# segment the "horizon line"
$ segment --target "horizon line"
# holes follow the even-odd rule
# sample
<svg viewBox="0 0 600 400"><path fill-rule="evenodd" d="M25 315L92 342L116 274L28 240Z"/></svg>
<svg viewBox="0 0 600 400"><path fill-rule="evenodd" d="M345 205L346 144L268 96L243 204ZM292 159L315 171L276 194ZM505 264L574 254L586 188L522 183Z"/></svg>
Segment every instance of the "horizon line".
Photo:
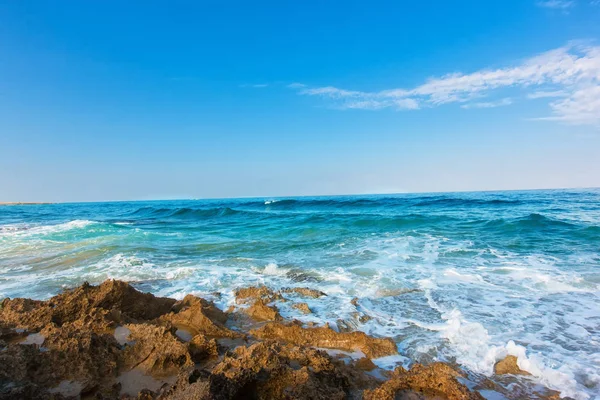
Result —
<svg viewBox="0 0 600 400"><path fill-rule="evenodd" d="M192 201L215 200L272 199L334 197L382 196L416 195L437 194L470 193L518 192L533 191L566 190L587 190L600 189L600 187L593 186L591 187L569 187L547 188L519 189L497 189L475 190L438 191L408 192L391 192L369 193L325 194L293 195L236 196L226 197L222 197L170 198L141 199L125 200L100 200L78 201L52 201L48 202L40 201L0 201L0 206L39 205L74 204L114 203L147 202L172 201Z"/></svg>

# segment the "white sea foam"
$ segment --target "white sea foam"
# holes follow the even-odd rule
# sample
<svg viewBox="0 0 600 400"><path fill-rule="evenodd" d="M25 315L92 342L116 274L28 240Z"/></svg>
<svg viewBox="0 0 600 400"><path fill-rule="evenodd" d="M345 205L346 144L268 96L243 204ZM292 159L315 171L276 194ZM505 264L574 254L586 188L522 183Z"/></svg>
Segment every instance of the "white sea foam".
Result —
<svg viewBox="0 0 600 400"><path fill-rule="evenodd" d="M448 269L444 270L443 275L445 277L450 281L455 281L473 283L483 284L487 284L483 278L479 275L475 274L469 274L461 273L457 271L453 267Z"/></svg>
<svg viewBox="0 0 600 400"><path fill-rule="evenodd" d="M286 274L288 272L287 271L281 268L275 263L271 262L266 265L263 270L262 273L266 275L273 275L277 276L277 275L281 276Z"/></svg>
<svg viewBox="0 0 600 400"><path fill-rule="evenodd" d="M25 224L5 225L0 228L0 237L28 237L38 235L48 235L68 231L74 229L82 229L96 223L97 222L86 220L74 220L65 223L50 225L37 225L39 226Z"/></svg>
<svg viewBox="0 0 600 400"><path fill-rule="evenodd" d="M107 241L110 251L88 263L50 264L43 258L67 260L72 256L73 244L48 241L15 240L11 238L0 244L0 264L6 272L0 281L0 297L24 292L23 287L51 287L35 296L47 297L56 292L54 282L71 287L85 280L95 283L112 278L144 283L144 288L162 296L180 298L189 293L213 299L222 309L234 304L233 291L239 287L264 284L273 288L308 286L324 291L328 296L317 299L305 299L313 313L305 315L292 307L293 301L277 303L283 317L333 326L343 320L370 334L397 338L401 355L394 358L375 360L375 364L389 368L412 361L454 360L469 370L492 377L494 363L509 354L517 356L519 366L532 374L532 379L579 400L592 397L600 386L600 356L594 354L600 345L597 326L600 279L590 277L600 258L597 253L589 253L560 258L539 254L525 256L502 249L498 250L476 242L423 234L390 232L383 235L368 235L344 238L342 242L327 244L313 253L302 250L301 256L291 250L279 254L255 253L243 250L228 253L204 255L179 242L192 255L175 257L176 249L156 257L143 252L127 251L127 246L119 248L119 235ZM58 225L1 227L0 235L34 231L36 235L85 228L94 222L81 220ZM138 231L144 247L161 235L168 238L170 247L178 239L169 232ZM294 280L294 272L299 270L311 279L303 281ZM121 235L136 235L136 229L114 229ZM369 321L358 321L357 314L371 316ZM581 270L571 269L571 265L584 265ZM211 297L214 291L222 292L222 296ZM357 307L351 301L354 297L359 298ZM291 300L301 301L287 294Z"/></svg>

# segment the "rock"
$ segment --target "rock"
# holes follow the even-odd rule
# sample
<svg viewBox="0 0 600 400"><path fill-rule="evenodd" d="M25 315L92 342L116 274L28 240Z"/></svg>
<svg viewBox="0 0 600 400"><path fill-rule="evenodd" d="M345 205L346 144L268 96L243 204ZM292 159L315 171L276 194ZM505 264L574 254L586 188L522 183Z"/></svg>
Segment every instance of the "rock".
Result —
<svg viewBox="0 0 600 400"><path fill-rule="evenodd" d="M394 400L400 398L416 398L415 394L422 395L422 399L433 398L440 398L450 400L481 400L485 399L479 393L470 391L467 387L460 383L456 379L460 374L456 371L447 365L442 363L435 363L428 366L416 364L408 371L401 367L397 368L390 379L374 390L366 390L363 395L364 400Z"/></svg>
<svg viewBox="0 0 600 400"><path fill-rule="evenodd" d="M283 293L294 293L305 297L318 298L323 296L327 296L325 293L318 290L304 287L300 287L302 288L284 288L280 291Z"/></svg>
<svg viewBox="0 0 600 400"><path fill-rule="evenodd" d="M261 299L255 301L253 305L244 311L249 315L249 316L258 321L281 321L282 318L278 311L277 307L273 306L269 306Z"/></svg>
<svg viewBox="0 0 600 400"><path fill-rule="evenodd" d="M128 284L120 281L108 280L98 286L92 286L86 283L75 289L53 297L47 301L38 301L26 299L5 300L0 311L0 320L18 327L32 331L38 331L51 322L58 326L79 320L82 324L97 323L106 330L115 322L119 322L123 318L132 321L139 319L153 319L169 311L176 301L172 299L155 297L151 294L139 292Z"/></svg>
<svg viewBox="0 0 600 400"><path fill-rule="evenodd" d="M125 327L130 330L129 339L135 343L131 346L127 346L123 351L121 355L121 361L127 370L138 368L154 376L162 376L177 375L181 369L194 365L188 350L187 345L181 343L168 327L145 324L129 324Z"/></svg>
<svg viewBox="0 0 600 400"><path fill-rule="evenodd" d="M356 361L355 366L360 369L366 371L372 371L372 370L377 368L377 366L368 358L367 357L363 357Z"/></svg>
<svg viewBox="0 0 600 400"><path fill-rule="evenodd" d="M369 358L374 358L397 354L397 350L395 342L388 338L374 338L369 336L362 332L357 332L339 333L328 327L314 328L303 328L297 325L287 325L275 322L269 323L258 329L253 330L249 333L261 339L280 339L298 345L331 348L352 351L360 350Z"/></svg>
<svg viewBox="0 0 600 400"><path fill-rule="evenodd" d="M422 289L412 288L397 288L393 289L378 289L376 293L375 294L376 297L393 297L411 293L422 292Z"/></svg>
<svg viewBox="0 0 600 400"><path fill-rule="evenodd" d="M24 384L29 383L49 390L57 386L63 381L75 381L80 382L83 391L88 391L98 387L108 378L116 376L118 368L118 344L111 334L99 334L88 330L82 331L72 322L61 327L51 324L44 328L41 333L44 337L44 349L34 345L12 344L4 351L0 353L0 381L10 381L18 386Z"/></svg>
<svg viewBox="0 0 600 400"><path fill-rule="evenodd" d="M173 306L174 312L162 316L160 319L171 323L176 326L180 326L194 334L202 333L209 336L218 337L227 337L231 338L240 336L239 334L230 330L223 325L227 320L228 316L220 310L211 302L193 296L189 295Z"/></svg>
<svg viewBox="0 0 600 400"><path fill-rule="evenodd" d="M529 372L521 370L516 362L518 361L517 357L512 355L507 355L504 359L497 362L494 366L494 370L495 374L500 375L504 374L523 375L531 375Z"/></svg>
<svg viewBox="0 0 600 400"><path fill-rule="evenodd" d="M396 354L396 345L391 339L375 338L354 330L361 316L357 313L350 321L338 321L338 325L349 332L337 332L328 327L304 328L298 320L285 322L272 302L283 299L282 294L263 287L241 289L236 292L237 302L244 303L244 311L255 319L270 321L247 334L248 327L258 326L242 313L225 314L211 302L194 296L186 296L181 302L140 292L124 282L108 281L98 286L86 284L45 301L22 299L3 299L0 311L0 399L65 400L75 398L93 398L101 400L268 399L360 399L384 398L421 399L435 397L453 399L480 399L456 380L458 373L444 364L435 364L428 367L416 366L408 372L399 367L384 384L365 372L376 368L370 358ZM363 352L367 357L346 364L311 346ZM307 287L283 291L314 298L325 294ZM306 302L292 305L303 312L311 312Z"/></svg>
<svg viewBox="0 0 600 400"><path fill-rule="evenodd" d="M208 339L205 335L199 334L192 338L189 344L189 351L191 355L194 362L199 362L209 358L218 356L218 345L215 339Z"/></svg>
<svg viewBox="0 0 600 400"><path fill-rule="evenodd" d="M254 302L258 300L263 300L266 304L276 300L281 300L283 299L279 293L274 292L270 289L265 286L260 286L258 287L250 287L238 289L234 293L236 299L236 303L240 304L247 302Z"/></svg>
<svg viewBox="0 0 600 400"><path fill-rule="evenodd" d="M324 352L308 348L304 348L268 341L247 347L239 347L228 355L213 369L211 374L197 380L190 385L203 392L198 398L215 399L219 398L228 399L244 398L265 399L347 399L351 393L359 394L362 388L375 385L371 377L356 378L350 369L342 363L335 362ZM183 396L177 396L177 389L167 399L183 399ZM179 390L186 390L186 384Z"/></svg>
<svg viewBox="0 0 600 400"><path fill-rule="evenodd" d="M307 303L301 302L303 303L297 303L292 305L292 307L297 309L303 313L306 314L311 314L312 312L309 307Z"/></svg>

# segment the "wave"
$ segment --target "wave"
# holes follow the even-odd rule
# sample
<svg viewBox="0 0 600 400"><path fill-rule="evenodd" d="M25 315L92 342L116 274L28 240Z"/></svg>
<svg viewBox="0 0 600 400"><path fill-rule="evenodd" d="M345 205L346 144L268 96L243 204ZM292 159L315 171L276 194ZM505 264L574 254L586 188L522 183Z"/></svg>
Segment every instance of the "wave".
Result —
<svg viewBox="0 0 600 400"><path fill-rule="evenodd" d="M536 213L532 213L526 216L513 219L504 219L504 218L492 220L487 222L486 225L488 227L521 229L522 228L534 230L548 228L579 228L580 226L576 224L552 218Z"/></svg>
<svg viewBox="0 0 600 400"><path fill-rule="evenodd" d="M94 221L84 220L74 220L68 222L51 225L26 225L22 224L12 225L7 225L0 227L0 237L21 236L46 235L68 231L75 229L82 229L98 223Z"/></svg>
<svg viewBox="0 0 600 400"><path fill-rule="evenodd" d="M488 200L484 199L469 199L461 198L431 197L413 204L418 207L429 206L490 206L519 205L524 203L520 200L515 200L493 199Z"/></svg>
<svg viewBox="0 0 600 400"><path fill-rule="evenodd" d="M279 207L290 207L294 206L305 207L327 207L358 206L381 205L382 201L387 199L350 199L340 198L338 199L292 199L270 200L263 204Z"/></svg>
<svg viewBox="0 0 600 400"><path fill-rule="evenodd" d="M363 207L361 208L378 207L410 206L419 207L460 207L479 206L483 207L487 206L491 207L514 206L524 204L524 200L514 199L487 199L465 198L458 198L442 196L429 196L425 197L421 196L416 197L408 195L406 196L396 196L361 198L349 197L327 198L314 198L266 199L260 202L250 201L243 205L254 207L261 207L267 206L272 209L313 208L340 208Z"/></svg>
<svg viewBox="0 0 600 400"><path fill-rule="evenodd" d="M256 214L256 211L238 210L228 207L220 207L203 209L191 208L187 207L171 208L142 207L131 213L130 216L153 218L168 218L191 219L195 219L219 217L223 217L244 214Z"/></svg>

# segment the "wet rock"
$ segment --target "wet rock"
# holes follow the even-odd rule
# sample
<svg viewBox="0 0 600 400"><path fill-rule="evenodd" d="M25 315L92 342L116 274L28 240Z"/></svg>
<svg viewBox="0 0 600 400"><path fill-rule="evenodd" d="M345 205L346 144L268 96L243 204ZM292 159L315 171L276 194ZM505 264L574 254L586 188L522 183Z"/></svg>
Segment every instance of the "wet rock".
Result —
<svg viewBox="0 0 600 400"><path fill-rule="evenodd" d="M361 370L367 371L371 371L377 368L377 367L369 358L365 357L363 357L356 361L355 366Z"/></svg>
<svg viewBox="0 0 600 400"><path fill-rule="evenodd" d="M324 292L314 289L303 287L299 288L284 288L280 291L283 293L293 293L297 294L301 296L313 298L318 298L326 295Z"/></svg>
<svg viewBox="0 0 600 400"><path fill-rule="evenodd" d="M297 303L292 305L292 307L297 309L303 313L306 314L311 314L312 312L307 303L301 302L303 303Z"/></svg>
<svg viewBox="0 0 600 400"><path fill-rule="evenodd" d="M494 370L495 374L500 375L504 374L523 375L531 375L529 372L521 370L516 362L518 361L517 356L509 355L503 359L497 362L494 366Z"/></svg>
<svg viewBox="0 0 600 400"><path fill-rule="evenodd" d="M297 325L288 325L276 323L269 323L258 329L249 332L255 336L262 339L278 339L299 345L339 349L351 351L361 350L367 357L374 358L397 354L397 350L395 342L388 338L377 338L371 337L362 332L357 332L339 333L328 327L314 328L303 328Z"/></svg>
<svg viewBox="0 0 600 400"><path fill-rule="evenodd" d="M414 288L396 288L394 289L378 289L375 295L377 297L393 297L411 293L422 292L422 289Z"/></svg>
<svg viewBox="0 0 600 400"><path fill-rule="evenodd" d="M485 399L479 393L470 391L467 387L460 383L456 379L460 374L456 371L447 365L442 363L435 363L428 366L416 364L408 371L399 366L394 372L391 378L376 389L364 391L364 400L394 400L400 398L420 398L413 396L418 395L424 396L421 398L438 398L450 400L481 400Z"/></svg>
<svg viewBox="0 0 600 400"><path fill-rule="evenodd" d="M248 302L253 302L257 300L262 300L267 303L283 299L280 294L273 291L265 286L260 286L256 287L250 287L238 289L234 293L236 299L236 303L240 304Z"/></svg>
<svg viewBox="0 0 600 400"><path fill-rule="evenodd" d="M263 287L241 289L236 292L237 302L244 303L245 313L226 314L209 301L189 295L179 302L141 293L124 282L108 281L98 286L84 285L42 302L25 299L4 300L0 309L0 399L52 399L93 398L103 400L266 399L359 399L365 391L366 398L388 398L423 399L427 396L455 399L475 399L474 395L456 381L457 372L446 366L415 367L410 372L397 368L390 381L383 384L365 371L376 368L369 358L396 354L396 344L390 339L377 339L360 332L337 332L328 327L303 328L301 321L284 323L272 301L284 300L280 293ZM366 357L354 362L348 358L338 359L310 346L365 353ZM322 297L324 293L306 288L284 292L314 298ZM357 313L352 320L339 322L341 330L353 331L361 316ZM306 302L293 305L302 311L310 311ZM257 319L274 321L257 324L247 314ZM261 325L248 336L246 330Z"/></svg>
<svg viewBox="0 0 600 400"><path fill-rule="evenodd" d="M355 320L350 320L338 319L336 322L336 326L338 331L341 332L350 332L357 331L358 329L358 318Z"/></svg>
<svg viewBox="0 0 600 400"><path fill-rule="evenodd" d="M262 300L260 299L255 301L253 305L244 311L250 316L250 317L258 321L281 321L282 318L278 311L277 307L268 305Z"/></svg>

